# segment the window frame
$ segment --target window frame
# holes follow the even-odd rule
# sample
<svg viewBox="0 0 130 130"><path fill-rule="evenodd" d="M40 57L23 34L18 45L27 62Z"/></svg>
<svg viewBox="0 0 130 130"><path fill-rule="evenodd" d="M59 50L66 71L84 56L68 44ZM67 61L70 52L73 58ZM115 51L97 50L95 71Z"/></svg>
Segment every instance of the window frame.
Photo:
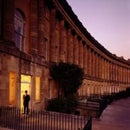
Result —
<svg viewBox="0 0 130 130"><path fill-rule="evenodd" d="M21 51L24 51L24 42L25 38L24 34L25 28L25 17L22 11L18 9L15 9L14 24L14 26L15 30L14 28L15 34L15 44L17 48Z"/></svg>

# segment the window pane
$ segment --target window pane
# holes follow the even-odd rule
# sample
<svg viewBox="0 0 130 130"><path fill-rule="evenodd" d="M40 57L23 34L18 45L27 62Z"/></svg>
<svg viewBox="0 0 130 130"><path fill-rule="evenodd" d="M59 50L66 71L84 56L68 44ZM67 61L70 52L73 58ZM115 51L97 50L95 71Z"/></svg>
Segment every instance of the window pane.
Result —
<svg viewBox="0 0 130 130"><path fill-rule="evenodd" d="M23 18L21 13L17 10L15 12L15 26L14 24L15 30L15 41L16 47L20 49L21 50L23 50L23 42L24 34L23 36L24 24L24 18Z"/></svg>

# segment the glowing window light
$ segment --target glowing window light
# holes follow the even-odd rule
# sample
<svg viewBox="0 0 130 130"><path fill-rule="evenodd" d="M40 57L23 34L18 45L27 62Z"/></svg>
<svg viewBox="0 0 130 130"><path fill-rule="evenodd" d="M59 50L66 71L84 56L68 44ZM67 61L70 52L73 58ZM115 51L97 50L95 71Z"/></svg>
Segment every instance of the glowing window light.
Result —
<svg viewBox="0 0 130 130"><path fill-rule="evenodd" d="M35 80L36 80L36 85L35 83L36 88L35 93L36 91L35 95L35 99L36 101L40 101L40 77L38 75Z"/></svg>
<svg viewBox="0 0 130 130"><path fill-rule="evenodd" d="M29 83L30 85L31 77L32 76L21 75L21 82L24 83Z"/></svg>
<svg viewBox="0 0 130 130"><path fill-rule="evenodd" d="M14 105L16 100L16 73L12 72L10 72L9 75L9 101L10 105Z"/></svg>

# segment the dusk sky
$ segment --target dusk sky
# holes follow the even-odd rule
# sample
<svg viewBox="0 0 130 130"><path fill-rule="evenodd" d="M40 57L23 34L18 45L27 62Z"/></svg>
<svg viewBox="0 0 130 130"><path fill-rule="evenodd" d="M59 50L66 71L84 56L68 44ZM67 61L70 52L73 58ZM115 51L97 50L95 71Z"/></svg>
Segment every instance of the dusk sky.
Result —
<svg viewBox="0 0 130 130"><path fill-rule="evenodd" d="M67 0L67 1L72 8L73 11L78 17L81 22L90 34L103 46L109 51L113 54L115 54L120 57L121 56L122 56L126 59L129 59L130 57L130 0Z"/></svg>

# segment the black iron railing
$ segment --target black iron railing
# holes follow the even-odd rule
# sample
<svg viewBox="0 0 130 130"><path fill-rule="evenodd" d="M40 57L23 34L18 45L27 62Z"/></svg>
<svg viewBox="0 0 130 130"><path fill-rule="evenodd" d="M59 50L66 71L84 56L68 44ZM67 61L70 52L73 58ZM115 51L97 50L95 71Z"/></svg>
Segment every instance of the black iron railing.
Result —
<svg viewBox="0 0 130 130"><path fill-rule="evenodd" d="M19 108L13 107L2 107L4 106L0 107L0 126L3 127L9 128L15 130L91 130L91 127L92 123L91 119L87 118L86 116L82 116L69 114L60 113L47 111L38 111L30 110L30 112L28 115L22 114L21 110Z"/></svg>

